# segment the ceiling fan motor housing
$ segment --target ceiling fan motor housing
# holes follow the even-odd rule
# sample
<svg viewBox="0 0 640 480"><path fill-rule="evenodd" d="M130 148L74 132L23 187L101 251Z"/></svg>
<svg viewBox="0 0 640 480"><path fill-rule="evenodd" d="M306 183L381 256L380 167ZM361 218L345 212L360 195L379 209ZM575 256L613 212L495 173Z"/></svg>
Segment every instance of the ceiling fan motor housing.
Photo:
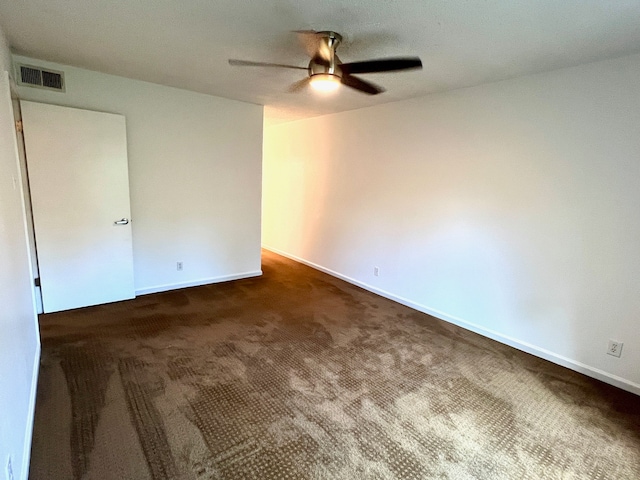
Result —
<svg viewBox="0 0 640 480"><path fill-rule="evenodd" d="M342 77L342 71L340 67L341 62L335 53L336 49L342 40L342 36L336 32L328 31L317 32L320 44L318 49L318 53L309 63L308 70L310 78L316 75L331 75L340 78Z"/></svg>
<svg viewBox="0 0 640 480"><path fill-rule="evenodd" d="M319 63L313 59L312 59L309 64L308 70L311 77L318 75L331 75L336 76L340 78L342 77L342 71L338 63L331 65L329 64Z"/></svg>

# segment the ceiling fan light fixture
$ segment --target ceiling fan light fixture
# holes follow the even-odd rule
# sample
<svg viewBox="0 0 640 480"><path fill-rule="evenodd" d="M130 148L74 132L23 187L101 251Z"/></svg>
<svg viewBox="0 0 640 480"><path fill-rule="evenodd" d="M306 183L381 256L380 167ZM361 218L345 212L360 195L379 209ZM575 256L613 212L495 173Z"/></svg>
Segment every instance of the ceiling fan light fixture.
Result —
<svg viewBox="0 0 640 480"><path fill-rule="evenodd" d="M323 92L332 92L337 90L340 85L340 79L337 75L331 74L316 74L311 76L310 84L315 90Z"/></svg>

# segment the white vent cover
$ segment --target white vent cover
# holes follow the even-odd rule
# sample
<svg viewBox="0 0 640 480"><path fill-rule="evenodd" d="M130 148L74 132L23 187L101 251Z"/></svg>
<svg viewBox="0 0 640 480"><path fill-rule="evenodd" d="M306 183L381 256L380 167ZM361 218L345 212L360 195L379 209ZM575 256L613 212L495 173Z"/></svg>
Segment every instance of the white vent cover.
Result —
<svg viewBox="0 0 640 480"><path fill-rule="evenodd" d="M19 85L42 88L64 92L65 91L64 76L63 72L42 68L30 65L16 64L17 76Z"/></svg>

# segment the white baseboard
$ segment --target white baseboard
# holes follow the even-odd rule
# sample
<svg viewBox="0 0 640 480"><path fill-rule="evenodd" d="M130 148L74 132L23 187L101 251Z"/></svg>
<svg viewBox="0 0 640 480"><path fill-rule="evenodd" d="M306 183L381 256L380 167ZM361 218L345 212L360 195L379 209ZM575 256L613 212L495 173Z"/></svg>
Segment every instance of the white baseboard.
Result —
<svg viewBox="0 0 640 480"><path fill-rule="evenodd" d="M254 271L216 277L207 278L198 280L180 283L161 285L139 289L135 291L136 296L162 292L178 289L204 285L229 281L254 277L262 275L262 270Z"/></svg>
<svg viewBox="0 0 640 480"><path fill-rule="evenodd" d="M38 334L38 340L34 360L28 410L28 415L25 430L23 453L23 459L20 480L28 480L33 432L34 423L37 388L40 366L41 346Z"/></svg>
<svg viewBox="0 0 640 480"><path fill-rule="evenodd" d="M391 300L442 320L456 325L517 349L586 375L640 396L640 384L628 380L545 349L521 340L507 336L465 320L428 307L378 288L301 258L264 244L263 248L306 265Z"/></svg>

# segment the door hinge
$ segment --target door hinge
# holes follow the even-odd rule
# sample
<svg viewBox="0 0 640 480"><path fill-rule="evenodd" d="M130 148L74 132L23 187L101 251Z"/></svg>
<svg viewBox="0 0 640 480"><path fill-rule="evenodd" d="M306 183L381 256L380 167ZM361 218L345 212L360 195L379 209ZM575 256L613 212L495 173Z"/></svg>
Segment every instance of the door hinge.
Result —
<svg viewBox="0 0 640 480"><path fill-rule="evenodd" d="M40 279L41 278L37 277L34 279L34 283L36 287L40 287L41 286L40 283Z"/></svg>
<svg viewBox="0 0 640 480"><path fill-rule="evenodd" d="M19 120L15 122L16 131L19 133L22 133L23 131L23 124L22 120Z"/></svg>

